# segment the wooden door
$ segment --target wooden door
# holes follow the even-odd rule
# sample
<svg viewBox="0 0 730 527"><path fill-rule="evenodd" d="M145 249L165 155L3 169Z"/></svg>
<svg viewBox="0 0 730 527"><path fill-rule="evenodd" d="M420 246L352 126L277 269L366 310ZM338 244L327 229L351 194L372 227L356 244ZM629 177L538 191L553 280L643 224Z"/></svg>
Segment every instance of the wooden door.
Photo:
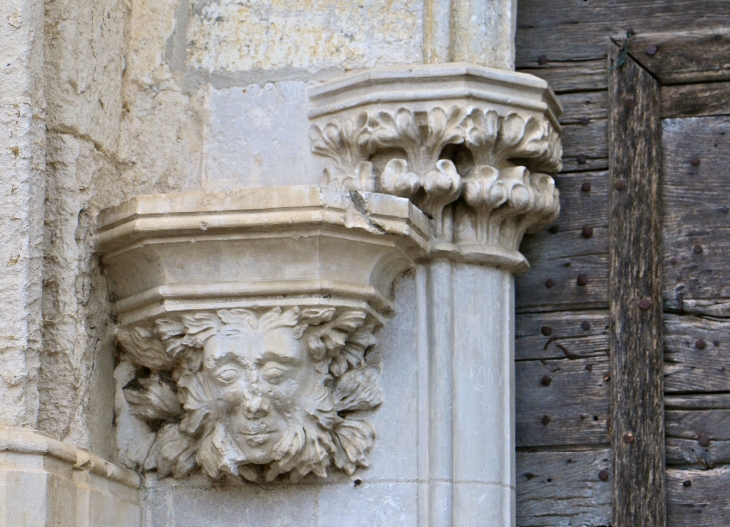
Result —
<svg viewBox="0 0 730 527"><path fill-rule="evenodd" d="M730 526L730 30L730 2L521 1L518 25L518 68L550 80L566 108L564 123L565 170L558 178L563 212L555 224L522 243L534 269L518 279L517 362L518 525L576 527L623 526Z"/></svg>

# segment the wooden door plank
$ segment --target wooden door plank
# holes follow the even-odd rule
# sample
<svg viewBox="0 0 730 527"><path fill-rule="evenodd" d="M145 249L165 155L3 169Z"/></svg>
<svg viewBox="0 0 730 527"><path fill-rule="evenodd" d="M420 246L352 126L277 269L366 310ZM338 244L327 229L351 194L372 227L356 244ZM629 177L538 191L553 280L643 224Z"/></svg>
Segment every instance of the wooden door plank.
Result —
<svg viewBox="0 0 730 527"><path fill-rule="evenodd" d="M609 362L605 355L601 357L539 361L518 361L515 365L516 386L520 388L516 393L516 447L523 448L587 445L607 445L611 442L608 431L609 405Z"/></svg>
<svg viewBox="0 0 730 527"><path fill-rule="evenodd" d="M665 527L666 521L663 379L661 228L661 199L659 182L661 161L660 87L656 79L629 57L621 66L622 51L612 43L609 47L609 102L609 157L610 161L609 194L609 300L611 316L611 367L612 445L614 464L614 526L619 527Z"/></svg>
<svg viewBox="0 0 730 527"><path fill-rule="evenodd" d="M730 28L719 28L710 30L645 34L636 34L625 42L626 48L633 58L656 76L663 85L697 83L730 79Z"/></svg>
<svg viewBox="0 0 730 527"><path fill-rule="evenodd" d="M610 469L610 448L591 451L555 452L517 452L517 514L519 527L607 526L612 524Z"/></svg>
<svg viewBox="0 0 730 527"><path fill-rule="evenodd" d="M516 64L518 68L536 68L544 65L544 58L549 62L586 61L602 59L606 54L605 41L610 36L623 37L628 29L632 29L636 36L652 33L675 31L711 30L730 26L730 11L726 0L568 0L519 0L516 40Z"/></svg>
<svg viewBox="0 0 730 527"><path fill-rule="evenodd" d="M691 470L669 469L666 476L667 483L667 506L669 514L669 527L715 527L726 526L730 524L730 496L727 491L730 486L730 467L720 467L713 470Z"/></svg>
<svg viewBox="0 0 730 527"><path fill-rule="evenodd" d="M730 242L730 186L727 168L730 157L730 116L680 119L664 119L663 124L662 147L663 151L662 188L664 211L663 247L664 257L664 297L666 301L675 300L681 292L684 301L718 298L730 298L730 282L726 273Z"/></svg>
<svg viewBox="0 0 730 527"><path fill-rule="evenodd" d="M677 118L726 115L730 114L730 82L706 83L669 86L663 87L661 91L662 118Z"/></svg>

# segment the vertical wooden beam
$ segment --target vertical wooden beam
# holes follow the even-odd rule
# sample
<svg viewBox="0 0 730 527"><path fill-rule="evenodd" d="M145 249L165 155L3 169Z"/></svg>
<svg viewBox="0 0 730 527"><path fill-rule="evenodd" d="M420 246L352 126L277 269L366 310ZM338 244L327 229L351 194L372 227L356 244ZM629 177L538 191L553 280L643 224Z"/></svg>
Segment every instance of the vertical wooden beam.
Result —
<svg viewBox="0 0 730 527"><path fill-rule="evenodd" d="M610 173L609 209L611 353L612 443L614 466L614 527L662 527L666 526L663 376L661 230L661 206L660 183L661 151L660 88L658 81L617 46L612 43L609 48L609 84L610 118L609 139Z"/></svg>

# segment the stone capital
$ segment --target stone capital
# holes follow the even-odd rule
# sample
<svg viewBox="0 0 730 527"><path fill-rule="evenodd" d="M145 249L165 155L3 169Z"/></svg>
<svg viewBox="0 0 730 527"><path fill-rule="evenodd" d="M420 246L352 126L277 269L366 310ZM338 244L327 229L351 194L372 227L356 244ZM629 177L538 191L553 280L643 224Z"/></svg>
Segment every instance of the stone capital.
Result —
<svg viewBox="0 0 730 527"><path fill-rule="evenodd" d="M563 109L546 83L533 76L467 64L444 64L402 68L383 68L353 74L324 83L309 90L312 103L310 136L313 152L333 161L324 171L323 184L336 188L383 193L409 198L430 220L431 252L460 259L470 259L504 267L516 272L525 271L527 263L518 250L523 234L540 228L557 217L559 210L558 194L551 176L561 169L560 126L557 119Z"/></svg>

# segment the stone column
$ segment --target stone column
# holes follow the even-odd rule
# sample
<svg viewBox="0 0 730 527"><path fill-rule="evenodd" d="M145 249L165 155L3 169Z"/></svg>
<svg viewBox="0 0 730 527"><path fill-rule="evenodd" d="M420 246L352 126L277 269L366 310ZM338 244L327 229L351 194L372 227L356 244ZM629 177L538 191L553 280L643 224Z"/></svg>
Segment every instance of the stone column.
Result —
<svg viewBox="0 0 730 527"><path fill-rule="evenodd" d="M491 525L510 526L515 525L514 420L514 281L510 271L481 265L438 260L419 267L418 274L420 325L419 330L419 369L420 373L419 438L419 524L430 527Z"/></svg>
<svg viewBox="0 0 730 527"><path fill-rule="evenodd" d="M424 7L424 32L423 36L424 64L459 62L465 62L502 69L514 70L516 18L517 0L494 0L486 1L464 0L426 0Z"/></svg>
<svg viewBox="0 0 730 527"><path fill-rule="evenodd" d="M356 190L378 191L407 197L432 219L429 252L417 267L419 402L418 473L418 526L431 527L514 526L516 521L514 383L514 273L525 271L529 266L517 249L524 233L555 219L559 210L557 191L550 175L560 170L561 147L557 136L560 107L546 84L533 77L465 64L441 64L405 70L374 70L332 81L309 91L314 103L312 137L314 151L335 161L325 169L325 184Z"/></svg>

